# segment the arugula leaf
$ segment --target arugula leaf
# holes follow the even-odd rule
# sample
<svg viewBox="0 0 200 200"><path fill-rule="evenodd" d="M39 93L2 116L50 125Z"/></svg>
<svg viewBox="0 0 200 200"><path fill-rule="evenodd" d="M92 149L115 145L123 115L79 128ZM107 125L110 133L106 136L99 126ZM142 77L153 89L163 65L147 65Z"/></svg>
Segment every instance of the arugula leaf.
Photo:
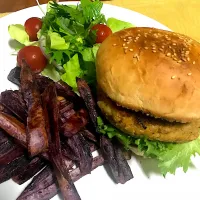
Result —
<svg viewBox="0 0 200 200"><path fill-rule="evenodd" d="M74 8L70 6L66 5L60 5L55 2L51 2L53 3L50 3L51 8L51 12L53 10L55 14L55 15L60 16L65 16L67 18L72 19L72 20L77 22L81 24L84 24L85 22L85 20L83 16L83 12L79 12L81 11L77 8L79 7Z"/></svg>
<svg viewBox="0 0 200 200"><path fill-rule="evenodd" d="M85 17L86 23L92 23L90 22L99 18L102 18L101 10L103 6L103 3L98 0L93 1L89 0L81 0L81 2L80 7L82 8L84 19Z"/></svg>
<svg viewBox="0 0 200 200"><path fill-rule="evenodd" d="M96 32L90 31L91 27L97 23L105 22L105 16L101 13L101 9L103 4L99 1L82 0L80 5L75 6L77 7L72 7L65 5L60 5L55 2L50 2L48 5L48 11L43 19L43 24L42 29L40 32L41 37L46 38L46 42L45 51L51 57L50 62L55 61L58 65L63 66L75 55L78 54L79 64L83 64L84 72L84 77L91 82L94 82L95 78L95 66L94 53L92 49L95 43L96 39ZM86 59L86 57L90 57L90 60ZM96 45L94 49L97 49Z"/></svg>

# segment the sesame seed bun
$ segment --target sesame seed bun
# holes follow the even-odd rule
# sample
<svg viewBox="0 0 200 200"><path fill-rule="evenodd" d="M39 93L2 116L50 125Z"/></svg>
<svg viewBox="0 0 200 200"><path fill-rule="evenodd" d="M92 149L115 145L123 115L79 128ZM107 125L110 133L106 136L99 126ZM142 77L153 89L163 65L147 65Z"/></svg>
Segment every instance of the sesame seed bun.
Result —
<svg viewBox="0 0 200 200"><path fill-rule="evenodd" d="M141 111L152 116L170 121L175 121L184 123L199 119L200 117L200 44L192 39L180 34L153 28L138 28L126 29L113 34L106 39L102 44L97 54L96 64L97 76L97 83L106 95L119 105L128 109L136 111Z"/></svg>

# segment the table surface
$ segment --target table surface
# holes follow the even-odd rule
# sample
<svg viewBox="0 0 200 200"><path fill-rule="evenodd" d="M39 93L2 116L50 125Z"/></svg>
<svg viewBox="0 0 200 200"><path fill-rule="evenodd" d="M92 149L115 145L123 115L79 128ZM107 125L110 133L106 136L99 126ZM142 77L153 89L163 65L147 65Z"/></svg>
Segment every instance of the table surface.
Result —
<svg viewBox="0 0 200 200"><path fill-rule="evenodd" d="M198 30L200 30L200 0L113 0L104 2L107 3L127 8L143 14L152 18L162 23L167 26L174 31L185 34L200 42L200 34ZM4 16L4 12L13 12L20 9L31 6L35 5L35 0L10 0L4 1L6 0L0 0L0 16ZM49 0L40 0L40 3L45 3Z"/></svg>

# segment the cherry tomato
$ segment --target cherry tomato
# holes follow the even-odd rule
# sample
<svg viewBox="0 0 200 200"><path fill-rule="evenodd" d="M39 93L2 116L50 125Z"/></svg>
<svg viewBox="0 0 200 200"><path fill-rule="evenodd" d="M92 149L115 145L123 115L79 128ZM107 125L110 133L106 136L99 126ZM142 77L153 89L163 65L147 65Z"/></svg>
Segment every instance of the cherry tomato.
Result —
<svg viewBox="0 0 200 200"><path fill-rule="evenodd" d="M36 17L32 17L32 18L27 19L24 25L25 26L25 30L29 36L30 41L36 41L38 40L37 36L37 32L41 29L42 25L42 21L41 19Z"/></svg>
<svg viewBox="0 0 200 200"><path fill-rule="evenodd" d="M92 30L97 30L97 34L96 43L102 43L108 36L112 34L112 32L110 28L106 25L102 24L98 24L94 26L93 25Z"/></svg>
<svg viewBox="0 0 200 200"><path fill-rule="evenodd" d="M37 73L42 71L45 67L47 64L47 60L45 56L43 54L40 48L36 46L24 46L18 53L17 58L17 62L20 67L22 66L22 60L26 60L24 61L30 66L31 70Z"/></svg>

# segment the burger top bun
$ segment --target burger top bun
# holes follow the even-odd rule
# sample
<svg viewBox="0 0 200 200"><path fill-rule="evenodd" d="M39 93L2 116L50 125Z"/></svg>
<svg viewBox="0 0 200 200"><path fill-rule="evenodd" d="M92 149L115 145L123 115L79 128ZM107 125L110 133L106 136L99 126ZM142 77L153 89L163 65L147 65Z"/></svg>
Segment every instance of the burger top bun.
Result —
<svg viewBox="0 0 200 200"><path fill-rule="evenodd" d="M115 33L108 37L102 44L97 54L96 64L97 72L97 81L99 86L103 91L109 97L119 105L123 107L148 114L158 118L162 118L171 121L184 122L189 122L200 118L200 44L192 39L180 34L153 28L143 28L139 27L126 29Z"/></svg>

